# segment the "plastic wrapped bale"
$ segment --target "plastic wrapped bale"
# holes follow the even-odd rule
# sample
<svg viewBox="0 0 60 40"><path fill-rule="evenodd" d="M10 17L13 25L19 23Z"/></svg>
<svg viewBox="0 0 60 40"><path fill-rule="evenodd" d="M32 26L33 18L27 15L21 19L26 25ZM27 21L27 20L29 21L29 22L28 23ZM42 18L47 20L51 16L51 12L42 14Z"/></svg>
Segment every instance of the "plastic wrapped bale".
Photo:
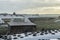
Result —
<svg viewBox="0 0 60 40"><path fill-rule="evenodd" d="M8 37L7 35L7 40L12 40L12 36L10 34Z"/></svg>

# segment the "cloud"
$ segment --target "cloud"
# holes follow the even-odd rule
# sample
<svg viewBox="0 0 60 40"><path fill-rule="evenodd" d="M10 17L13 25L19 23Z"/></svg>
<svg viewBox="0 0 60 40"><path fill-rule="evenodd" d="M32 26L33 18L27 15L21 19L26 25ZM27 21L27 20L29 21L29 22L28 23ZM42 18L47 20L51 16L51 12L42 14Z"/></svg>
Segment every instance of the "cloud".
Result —
<svg viewBox="0 0 60 40"><path fill-rule="evenodd" d="M56 3L60 2L60 0L9 0L12 2L23 2L21 3L25 2L29 2L32 3L30 2L37 3Z"/></svg>
<svg viewBox="0 0 60 40"><path fill-rule="evenodd" d="M23 10L22 11L29 9L29 10L32 9L33 9L33 8L37 10L37 8L41 7L45 7L49 6L47 7L52 6L60 6L60 0L0 0L0 12L10 12L19 11ZM41 8L41 10L42 10L42 9ZM33 10L31 10L31 11L32 11Z"/></svg>
<svg viewBox="0 0 60 40"><path fill-rule="evenodd" d="M19 11L16 11L16 13L25 14L60 14L60 7L39 7L39 8L27 9Z"/></svg>

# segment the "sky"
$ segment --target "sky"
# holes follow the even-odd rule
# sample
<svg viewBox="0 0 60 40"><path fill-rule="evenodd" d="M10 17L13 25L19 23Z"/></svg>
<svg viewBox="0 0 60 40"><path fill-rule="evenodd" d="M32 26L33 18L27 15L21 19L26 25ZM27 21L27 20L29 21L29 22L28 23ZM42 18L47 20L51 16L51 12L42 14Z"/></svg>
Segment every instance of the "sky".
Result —
<svg viewBox="0 0 60 40"><path fill-rule="evenodd" d="M0 13L10 13L13 14L11 13L16 12L18 14L60 14L60 0L0 0Z"/></svg>

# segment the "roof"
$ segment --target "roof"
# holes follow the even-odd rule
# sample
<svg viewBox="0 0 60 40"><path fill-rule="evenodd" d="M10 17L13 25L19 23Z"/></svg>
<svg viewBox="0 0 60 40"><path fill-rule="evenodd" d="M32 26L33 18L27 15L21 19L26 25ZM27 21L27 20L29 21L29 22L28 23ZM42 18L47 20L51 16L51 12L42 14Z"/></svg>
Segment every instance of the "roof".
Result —
<svg viewBox="0 0 60 40"><path fill-rule="evenodd" d="M0 18L0 24L5 22Z"/></svg>
<svg viewBox="0 0 60 40"><path fill-rule="evenodd" d="M8 24L11 26L21 26L24 25L22 26L31 25L37 25L31 22L9 22Z"/></svg>
<svg viewBox="0 0 60 40"><path fill-rule="evenodd" d="M0 18L4 18L2 19L9 18L25 18L22 16L11 15L7 14L8 15L0 15Z"/></svg>
<svg viewBox="0 0 60 40"><path fill-rule="evenodd" d="M56 20L53 22L60 22L60 19Z"/></svg>

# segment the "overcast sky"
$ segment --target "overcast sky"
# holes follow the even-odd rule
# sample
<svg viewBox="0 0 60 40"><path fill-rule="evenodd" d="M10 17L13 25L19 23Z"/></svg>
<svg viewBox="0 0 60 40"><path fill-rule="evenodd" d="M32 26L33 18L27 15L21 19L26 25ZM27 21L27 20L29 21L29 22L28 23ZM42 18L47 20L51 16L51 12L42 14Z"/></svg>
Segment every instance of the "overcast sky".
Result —
<svg viewBox="0 0 60 40"><path fill-rule="evenodd" d="M60 0L0 0L0 14L1 12L8 12L8 13L16 12L16 13L28 13L29 14L29 13L34 13L35 14L35 13L40 13L40 12L43 13L43 11L41 12L41 10L45 10L43 9L44 6L46 9L47 7L51 8L52 6L55 7L54 10L55 10L55 8L57 8L56 6L58 6L58 10L60 8ZM40 10L40 9L42 9ZM40 11L39 10L40 10Z"/></svg>

